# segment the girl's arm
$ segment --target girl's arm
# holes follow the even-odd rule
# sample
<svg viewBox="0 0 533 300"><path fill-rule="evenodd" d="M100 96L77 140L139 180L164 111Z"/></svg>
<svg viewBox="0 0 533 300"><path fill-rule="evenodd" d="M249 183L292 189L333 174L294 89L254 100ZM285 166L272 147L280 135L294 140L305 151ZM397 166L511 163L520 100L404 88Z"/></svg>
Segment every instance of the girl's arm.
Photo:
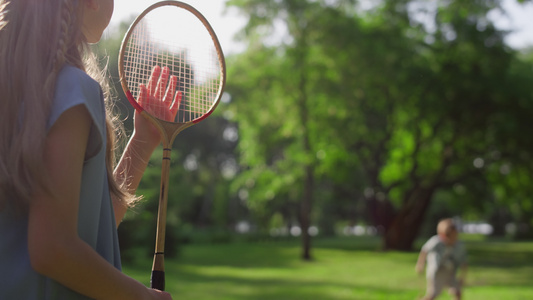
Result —
<svg viewBox="0 0 533 300"><path fill-rule="evenodd" d="M65 111L52 127L47 135L44 155L46 170L46 176L49 189L36 191L35 196L29 207L28 236L28 245L31 265L38 272L82 294L94 299L171 299L169 294L146 288L140 283L122 273L96 253L89 245L79 238L77 231L80 185L82 170L91 121L90 115L84 106L80 105Z"/></svg>
<svg viewBox="0 0 533 300"><path fill-rule="evenodd" d="M114 175L117 182L124 182L129 193L133 195L136 191L146 168L151 155L160 142L160 134L153 125L136 111L134 119L134 131L114 171ZM120 202L116 199L113 199L113 203L115 218L117 226L120 224L129 206L127 203Z"/></svg>
<svg viewBox="0 0 533 300"><path fill-rule="evenodd" d="M119 182L124 182L127 187L129 193L133 195L137 189L148 163L150 156L161 141L161 137L160 133L153 124L139 113L135 110L134 121L134 131L114 172L115 179ZM181 98L181 92L175 93L177 82L177 77L170 75L168 67L154 66L152 73L147 86L140 85L139 102L143 107L149 111L155 106L157 113L154 113L158 118L170 121L175 119ZM118 202L115 198L113 202L114 206L115 216L117 226L120 224L128 208L128 204Z"/></svg>

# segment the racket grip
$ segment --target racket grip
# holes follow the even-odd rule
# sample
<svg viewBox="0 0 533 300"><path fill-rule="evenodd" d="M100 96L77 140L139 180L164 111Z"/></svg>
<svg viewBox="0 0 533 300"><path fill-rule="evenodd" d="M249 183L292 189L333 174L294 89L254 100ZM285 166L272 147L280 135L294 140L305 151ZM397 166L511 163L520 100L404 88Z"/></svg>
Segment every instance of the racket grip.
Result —
<svg viewBox="0 0 533 300"><path fill-rule="evenodd" d="M165 273L164 271L152 270L150 283L150 287L153 289L158 289L156 290L164 291L165 289Z"/></svg>

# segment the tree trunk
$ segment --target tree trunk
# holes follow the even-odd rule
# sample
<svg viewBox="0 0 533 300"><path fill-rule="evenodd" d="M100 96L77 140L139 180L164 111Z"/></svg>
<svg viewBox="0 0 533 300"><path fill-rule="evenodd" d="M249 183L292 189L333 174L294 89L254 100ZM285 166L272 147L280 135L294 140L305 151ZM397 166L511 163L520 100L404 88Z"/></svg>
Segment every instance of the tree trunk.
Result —
<svg viewBox="0 0 533 300"><path fill-rule="evenodd" d="M311 214L312 200L314 180L313 173L313 169L311 166L307 166L304 186L303 197L301 203L300 220L300 224L302 232L302 259L308 261L312 259L311 250L311 237L309 233L309 228L311 224Z"/></svg>
<svg viewBox="0 0 533 300"><path fill-rule="evenodd" d="M424 220L424 217L429 206L435 189L433 188L416 188L409 198L395 215L390 224L385 228L385 232L383 238L383 246L384 250L392 250L409 251L413 250L413 245L418 235L421 226Z"/></svg>

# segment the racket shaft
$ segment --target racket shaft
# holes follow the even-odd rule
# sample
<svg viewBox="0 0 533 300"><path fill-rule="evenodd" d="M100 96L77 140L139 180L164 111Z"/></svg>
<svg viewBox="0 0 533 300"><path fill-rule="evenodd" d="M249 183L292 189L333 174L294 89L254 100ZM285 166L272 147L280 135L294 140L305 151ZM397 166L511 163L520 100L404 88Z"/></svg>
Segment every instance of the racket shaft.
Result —
<svg viewBox="0 0 533 300"><path fill-rule="evenodd" d="M180 131L201 121L211 114L217 105L223 93L226 77L225 61L218 39L210 25L200 13L190 5L177 1L161 1L150 6L137 18L129 29L122 43L119 56L119 74L123 90L134 107L160 130L164 149L161 176L161 181L155 250L150 287L161 290L165 288L164 252L170 161L170 148L175 137ZM171 101L162 101L163 105L155 101L146 102L144 96L140 102L140 94L147 95L143 87L154 93L159 89L152 90L149 85L155 65L168 68L170 81L174 77L177 98L170 93L162 99L175 99ZM169 109L175 113L169 116L165 112ZM166 82L160 85L165 88Z"/></svg>
<svg viewBox="0 0 533 300"><path fill-rule="evenodd" d="M155 250L153 265L152 270L151 287L160 290L164 290L165 281L164 272L164 249L165 245L166 223L168 196L169 173L170 165L170 157L171 151L170 147L165 147L163 153L161 177L161 184L159 205L157 221L157 228Z"/></svg>
<svg viewBox="0 0 533 300"><path fill-rule="evenodd" d="M151 276L150 282L150 286L152 289L156 289L162 291L166 290L165 289L165 275L164 271L159 271L153 270Z"/></svg>

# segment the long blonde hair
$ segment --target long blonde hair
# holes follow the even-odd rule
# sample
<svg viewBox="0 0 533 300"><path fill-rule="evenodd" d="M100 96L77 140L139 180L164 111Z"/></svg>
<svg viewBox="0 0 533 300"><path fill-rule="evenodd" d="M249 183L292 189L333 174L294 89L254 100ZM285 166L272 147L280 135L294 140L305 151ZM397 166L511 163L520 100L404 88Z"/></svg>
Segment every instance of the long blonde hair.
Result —
<svg viewBox="0 0 533 300"><path fill-rule="evenodd" d="M0 111L2 115L0 119L0 209L7 207L17 210L26 209L36 188L48 188L45 181L43 152L47 130L46 126L56 83L57 76L63 65L69 64L84 70L100 83L105 92L107 88L102 72L98 70L96 59L89 49L81 31L81 15L83 7L78 0L0 0ZM115 182L113 174L115 135L116 124L111 113L110 105L106 105L108 109L107 118L107 138L106 161L110 190L114 198L124 203L128 203L130 197L120 183Z"/></svg>

